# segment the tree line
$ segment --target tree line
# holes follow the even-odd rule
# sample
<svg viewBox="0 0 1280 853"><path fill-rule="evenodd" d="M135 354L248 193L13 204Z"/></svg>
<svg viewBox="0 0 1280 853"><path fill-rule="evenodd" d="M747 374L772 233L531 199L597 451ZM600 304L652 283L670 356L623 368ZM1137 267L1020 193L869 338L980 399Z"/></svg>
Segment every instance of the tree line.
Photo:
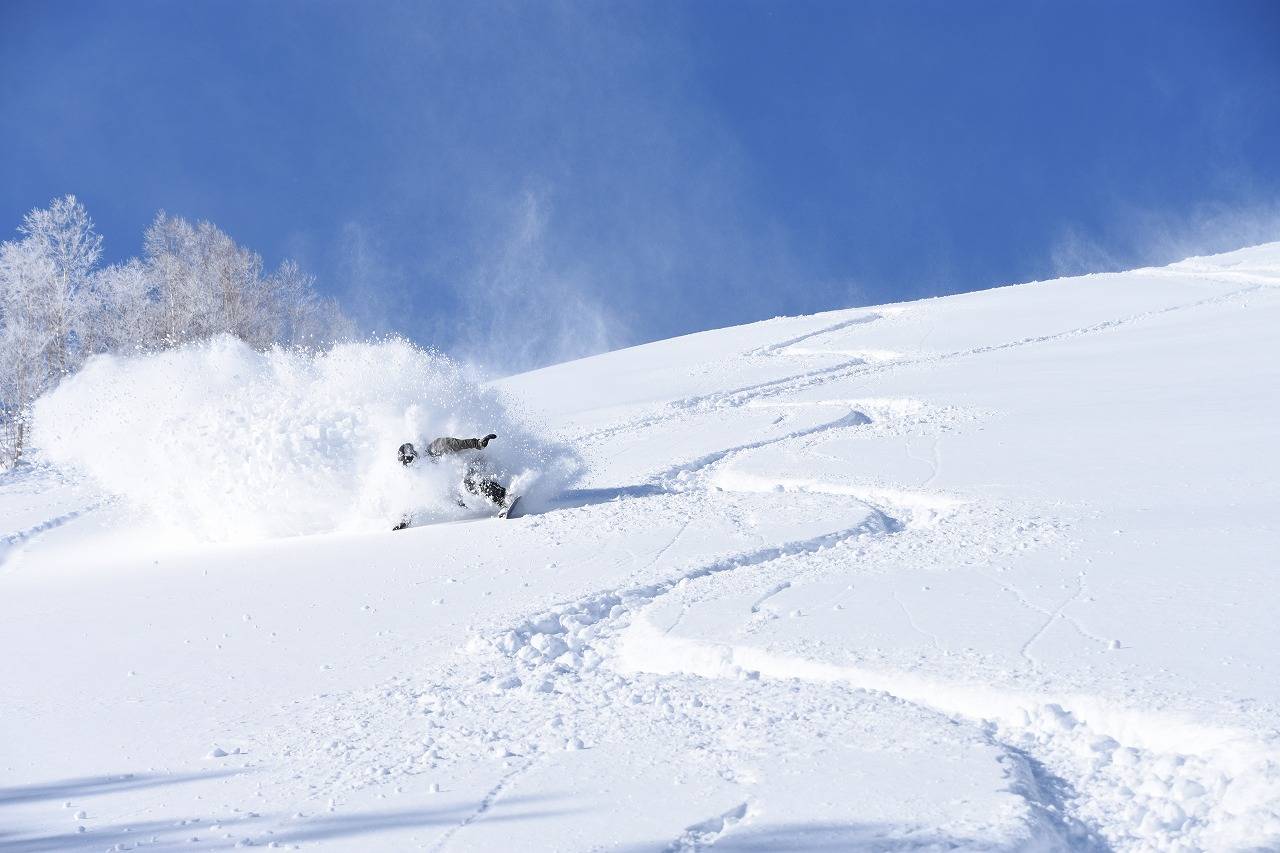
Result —
<svg viewBox="0 0 1280 853"><path fill-rule="evenodd" d="M240 246L211 222L192 222L160 212L145 232L142 256L101 267L102 240L84 206L71 194L26 214L18 229L19 239L0 243L0 469L17 461L26 447L33 401L96 354L158 351L228 332L260 351L275 345L321 346L353 335L355 329L334 300L317 295L312 278L290 259L266 274L259 254Z"/></svg>

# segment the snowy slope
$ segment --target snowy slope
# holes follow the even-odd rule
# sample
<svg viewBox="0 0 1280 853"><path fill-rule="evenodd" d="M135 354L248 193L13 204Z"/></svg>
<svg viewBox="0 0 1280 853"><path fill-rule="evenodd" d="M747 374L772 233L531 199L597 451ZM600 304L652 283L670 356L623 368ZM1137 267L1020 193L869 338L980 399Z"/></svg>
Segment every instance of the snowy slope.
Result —
<svg viewBox="0 0 1280 853"><path fill-rule="evenodd" d="M0 480L0 850L215 849L246 843L338 849L571 850L1280 849L1280 664L1276 655L1278 461L1273 438L1280 407L1280 243L1155 269L1059 280L921 302L776 320L664 341L545 369L499 382L502 400L460 387L425 404L346 391L335 401L323 367L243 364L259 384L250 404L231 391L189 418L156 387L155 366L110 365L112 381L152 401L128 437L97 428L73 386L55 410L95 443L146 459L145 478L164 483L165 505L198 506L207 524L195 540L164 531L164 507L119 464L96 473L111 489L41 466ZM472 405L521 437L521 471L567 470L571 444L588 467L580 479L517 520L449 520L393 534L366 524L422 483L382 489L373 458L349 471L343 464L410 430L486 428L440 406ZM163 462L181 456L187 429L222 469L244 456L272 473L248 490L219 471L216 490ZM288 537L265 493L318 501L333 532ZM157 457L135 438L159 422L176 443ZM186 369L224 377L227 353ZM275 432L314 432L300 447ZM347 488L356 518L336 511Z"/></svg>

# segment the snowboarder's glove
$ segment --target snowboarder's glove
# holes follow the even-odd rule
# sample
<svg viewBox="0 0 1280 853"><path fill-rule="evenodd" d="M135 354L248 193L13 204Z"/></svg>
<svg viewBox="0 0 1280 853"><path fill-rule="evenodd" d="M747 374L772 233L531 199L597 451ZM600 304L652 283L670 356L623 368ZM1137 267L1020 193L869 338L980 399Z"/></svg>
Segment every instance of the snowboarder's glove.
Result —
<svg viewBox="0 0 1280 853"><path fill-rule="evenodd" d="M490 440L496 439L498 436L495 434L489 434L479 440L479 444L481 448L485 448Z"/></svg>

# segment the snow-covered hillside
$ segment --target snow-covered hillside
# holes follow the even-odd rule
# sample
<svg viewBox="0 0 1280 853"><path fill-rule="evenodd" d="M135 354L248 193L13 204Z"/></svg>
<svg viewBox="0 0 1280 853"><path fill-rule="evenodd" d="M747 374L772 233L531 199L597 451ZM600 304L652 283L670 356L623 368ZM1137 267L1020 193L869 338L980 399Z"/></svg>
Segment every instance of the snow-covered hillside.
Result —
<svg viewBox="0 0 1280 853"><path fill-rule="evenodd" d="M1279 456L1274 449L1280 390L1280 243L1154 269L1060 280L914 303L780 319L642 346L513 377L489 391L452 390L428 403L371 392L348 374L336 396L317 367L246 366L261 392L249 395L218 359L183 355L226 387L191 413L152 362L97 367L142 408L126 430L94 425L120 401L95 407L69 383L43 406L47 465L19 468L0 482L0 850L215 849L242 844L331 849L588 850L1280 849ZM468 412L443 412L439 401L477 408L521 437L520 470L569 472L574 448L587 472L553 498L538 495L522 518L469 520L437 508L435 522L398 533L366 527L407 492L369 480L381 442L393 467L395 430L487 429ZM227 470L242 457L270 472L247 489ZM321 527L276 506L288 495L325 513ZM198 537L160 526L194 511Z"/></svg>

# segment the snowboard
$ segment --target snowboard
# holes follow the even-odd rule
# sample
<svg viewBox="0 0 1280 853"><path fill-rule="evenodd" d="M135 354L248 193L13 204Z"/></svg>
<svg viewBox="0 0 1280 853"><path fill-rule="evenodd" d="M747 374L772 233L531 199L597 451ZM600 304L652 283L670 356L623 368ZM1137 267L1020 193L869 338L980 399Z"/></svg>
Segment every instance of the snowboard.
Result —
<svg viewBox="0 0 1280 853"><path fill-rule="evenodd" d="M516 510L520 500L518 495L507 500L498 514L498 517L503 519L511 517L514 511Z"/></svg>

